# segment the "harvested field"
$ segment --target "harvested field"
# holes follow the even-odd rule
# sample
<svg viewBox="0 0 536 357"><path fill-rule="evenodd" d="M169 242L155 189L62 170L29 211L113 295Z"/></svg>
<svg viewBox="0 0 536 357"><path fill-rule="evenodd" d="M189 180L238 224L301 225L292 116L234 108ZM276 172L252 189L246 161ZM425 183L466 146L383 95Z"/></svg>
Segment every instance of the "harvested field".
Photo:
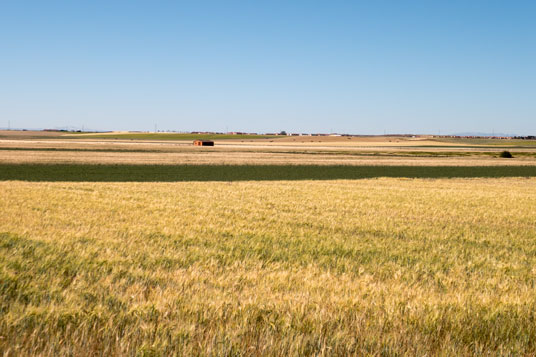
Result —
<svg viewBox="0 0 536 357"><path fill-rule="evenodd" d="M484 155L439 155L396 153L387 154L363 153L325 153L237 151L207 151L200 147L198 152L187 150L180 152L159 152L128 150L0 150L0 163L21 164L46 163L53 164L127 164L172 165L197 164L208 165L341 165L366 166L396 166L400 165L409 166L536 166L536 153L520 154L515 154L513 159L501 159L498 152Z"/></svg>
<svg viewBox="0 0 536 357"><path fill-rule="evenodd" d="M510 148L515 158L506 160L499 158L500 151L495 147L491 148L437 147L430 148L403 146L393 147L371 146L339 146L325 143L321 146L312 146L308 144L276 145L259 140L254 143L220 142L214 147L208 148L194 147L191 142L163 142L99 140L0 140L0 163L109 164L151 164L174 165L194 164L237 165L328 165L397 166L401 165L416 166L501 166L506 165L515 166L536 165L536 148Z"/></svg>

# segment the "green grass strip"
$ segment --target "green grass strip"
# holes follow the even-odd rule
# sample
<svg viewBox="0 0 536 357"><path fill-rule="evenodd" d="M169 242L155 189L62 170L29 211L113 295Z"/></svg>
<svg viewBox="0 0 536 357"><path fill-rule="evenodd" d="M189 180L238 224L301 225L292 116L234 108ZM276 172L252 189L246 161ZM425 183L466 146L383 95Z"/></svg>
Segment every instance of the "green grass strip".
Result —
<svg viewBox="0 0 536 357"><path fill-rule="evenodd" d="M314 180L359 179L381 177L434 178L465 178L524 177L536 177L536 166L474 166L470 167L420 166L355 166L281 165L100 165L78 164L0 164L0 180L45 181L76 181L105 182L165 182L188 181L235 181L258 180Z"/></svg>
<svg viewBox="0 0 536 357"><path fill-rule="evenodd" d="M30 151L47 152L51 151L56 152L108 152L131 153L151 153L174 152L172 151L155 150L145 149L114 149L84 148L37 148L27 147L29 148L21 147L0 147L0 151Z"/></svg>

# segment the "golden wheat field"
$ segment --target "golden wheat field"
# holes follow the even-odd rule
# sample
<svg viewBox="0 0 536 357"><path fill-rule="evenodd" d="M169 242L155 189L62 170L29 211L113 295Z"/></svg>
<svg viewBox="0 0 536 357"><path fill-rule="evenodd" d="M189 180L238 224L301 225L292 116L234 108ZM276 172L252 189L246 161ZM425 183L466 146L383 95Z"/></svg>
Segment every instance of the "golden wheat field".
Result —
<svg viewBox="0 0 536 357"><path fill-rule="evenodd" d="M5 355L354 355L452 355L491 354L535 355L536 349L536 180L532 178L484 179L379 179L360 180L139 183L0 182L0 351Z"/></svg>

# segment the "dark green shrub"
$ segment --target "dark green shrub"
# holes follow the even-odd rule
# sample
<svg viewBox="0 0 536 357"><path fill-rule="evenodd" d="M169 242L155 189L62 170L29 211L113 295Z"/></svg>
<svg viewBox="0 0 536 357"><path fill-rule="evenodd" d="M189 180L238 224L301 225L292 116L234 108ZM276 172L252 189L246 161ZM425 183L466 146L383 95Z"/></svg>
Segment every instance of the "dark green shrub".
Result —
<svg viewBox="0 0 536 357"><path fill-rule="evenodd" d="M500 157L503 158L513 158L512 154L508 151L503 151L500 153Z"/></svg>

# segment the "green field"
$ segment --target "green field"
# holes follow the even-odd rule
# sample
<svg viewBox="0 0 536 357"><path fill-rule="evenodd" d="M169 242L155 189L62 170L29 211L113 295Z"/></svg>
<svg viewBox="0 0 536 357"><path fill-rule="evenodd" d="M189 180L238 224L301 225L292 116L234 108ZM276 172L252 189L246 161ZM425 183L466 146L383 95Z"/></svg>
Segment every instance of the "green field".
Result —
<svg viewBox="0 0 536 357"><path fill-rule="evenodd" d="M51 147L0 147L0 151L24 151L47 152L84 152L107 153L159 153L174 152L172 151L167 151L151 149L137 149L121 148L117 149L107 148L73 148Z"/></svg>
<svg viewBox="0 0 536 357"><path fill-rule="evenodd" d="M442 143L446 143L465 144L469 146L476 145L475 147L487 146L492 147L502 146L507 147L517 146L520 147L536 147L536 140L505 139L477 138L435 138L431 140Z"/></svg>
<svg viewBox="0 0 536 357"><path fill-rule="evenodd" d="M0 180L47 181L82 181L105 182L138 182L218 181L280 180L314 180L359 179L381 177L433 178L522 177L536 177L536 166L471 166L467 167L455 166L351 166L339 165L335 166L297 165L105 165L75 164L0 164Z"/></svg>

